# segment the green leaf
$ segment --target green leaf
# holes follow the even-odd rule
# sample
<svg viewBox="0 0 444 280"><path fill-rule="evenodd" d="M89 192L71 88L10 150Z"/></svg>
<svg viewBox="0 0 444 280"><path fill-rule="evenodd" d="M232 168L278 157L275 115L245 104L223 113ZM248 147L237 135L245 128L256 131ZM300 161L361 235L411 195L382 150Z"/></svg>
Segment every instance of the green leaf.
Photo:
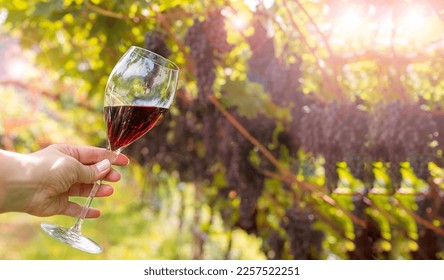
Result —
<svg viewBox="0 0 444 280"><path fill-rule="evenodd" d="M222 101L229 106L237 107L239 114L246 117L253 117L260 113L265 113L266 96L262 88L262 86L256 83L251 83L244 80L228 80L222 88L221 91L223 95Z"/></svg>
<svg viewBox="0 0 444 280"><path fill-rule="evenodd" d="M32 16L47 16L54 12L56 12L61 11L64 7L64 0L51 0L53 1L45 2L40 2L36 4L34 10L31 15Z"/></svg>

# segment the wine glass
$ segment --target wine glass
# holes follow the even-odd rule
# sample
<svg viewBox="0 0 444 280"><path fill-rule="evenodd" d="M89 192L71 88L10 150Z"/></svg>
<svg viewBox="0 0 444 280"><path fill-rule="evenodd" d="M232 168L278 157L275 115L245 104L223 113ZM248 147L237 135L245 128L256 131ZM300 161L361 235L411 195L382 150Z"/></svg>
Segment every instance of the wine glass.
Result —
<svg viewBox="0 0 444 280"><path fill-rule="evenodd" d="M110 159L111 163L122 150L149 131L169 108L174 100L179 72L179 68L174 63L159 55L143 48L132 46L120 59L109 76L105 91L104 112L107 127L108 149L113 151L113 158ZM74 226L68 228L52 224L41 223L43 230L51 236L73 247L89 253L102 253L102 249L96 242L82 235L81 230L82 224L94 197L102 181L95 183L88 198L83 210Z"/></svg>

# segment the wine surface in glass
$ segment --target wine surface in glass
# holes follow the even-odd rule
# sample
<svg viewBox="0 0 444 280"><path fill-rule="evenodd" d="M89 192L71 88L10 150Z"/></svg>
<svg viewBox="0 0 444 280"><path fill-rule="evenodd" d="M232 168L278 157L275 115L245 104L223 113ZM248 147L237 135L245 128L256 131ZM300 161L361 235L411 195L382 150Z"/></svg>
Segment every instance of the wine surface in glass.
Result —
<svg viewBox="0 0 444 280"><path fill-rule="evenodd" d="M120 106L105 106L104 109L105 118L107 126L108 139L110 144L110 148L114 151L125 147L132 143L154 127L160 118L168 109L160 107L148 106L118 105Z"/></svg>

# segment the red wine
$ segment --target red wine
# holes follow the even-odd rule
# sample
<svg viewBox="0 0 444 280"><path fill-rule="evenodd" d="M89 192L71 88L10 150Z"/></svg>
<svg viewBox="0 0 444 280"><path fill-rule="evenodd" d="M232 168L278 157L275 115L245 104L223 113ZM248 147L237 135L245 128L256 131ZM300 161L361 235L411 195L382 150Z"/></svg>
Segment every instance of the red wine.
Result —
<svg viewBox="0 0 444 280"><path fill-rule="evenodd" d="M105 106L104 110L107 127L108 138L111 150L116 150L127 146L142 136L147 132L152 129L160 118L168 109L166 108L147 106L139 106L124 105L120 106Z"/></svg>

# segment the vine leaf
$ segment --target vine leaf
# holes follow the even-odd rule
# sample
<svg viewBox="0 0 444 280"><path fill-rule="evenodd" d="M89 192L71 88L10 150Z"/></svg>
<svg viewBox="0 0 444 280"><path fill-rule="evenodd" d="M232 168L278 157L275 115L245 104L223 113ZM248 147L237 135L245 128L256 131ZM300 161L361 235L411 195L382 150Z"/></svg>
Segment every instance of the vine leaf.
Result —
<svg viewBox="0 0 444 280"><path fill-rule="evenodd" d="M220 91L224 94L222 100L224 104L230 106L237 107L238 113L242 116L249 118L255 117L259 113L266 113L267 96L264 92L262 86L256 83L246 81L238 80L227 80L227 81Z"/></svg>
<svg viewBox="0 0 444 280"><path fill-rule="evenodd" d="M37 3L35 6L35 10L33 11L32 16L45 16L49 15L54 12L62 10L64 6L64 0L53 0L55 1Z"/></svg>

